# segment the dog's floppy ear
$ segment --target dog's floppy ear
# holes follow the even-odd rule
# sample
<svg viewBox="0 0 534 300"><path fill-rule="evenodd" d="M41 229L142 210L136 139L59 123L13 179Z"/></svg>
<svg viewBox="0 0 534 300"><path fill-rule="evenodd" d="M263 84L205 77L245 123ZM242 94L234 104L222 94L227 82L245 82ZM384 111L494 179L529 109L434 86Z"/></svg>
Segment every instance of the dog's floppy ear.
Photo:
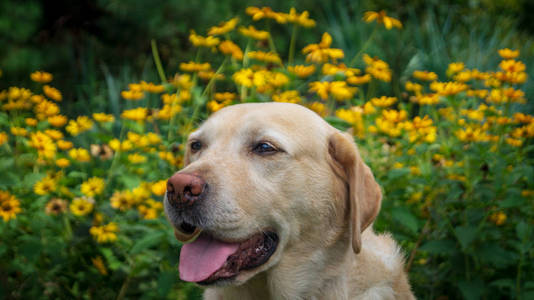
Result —
<svg viewBox="0 0 534 300"><path fill-rule="evenodd" d="M361 234L375 219L380 209L382 195L380 187L376 181L369 167L365 164L361 158L355 143L350 135L337 132L329 136L329 153L333 159L334 167L347 184L349 201L351 229L352 231L352 246L355 253L359 253L361 249Z"/></svg>

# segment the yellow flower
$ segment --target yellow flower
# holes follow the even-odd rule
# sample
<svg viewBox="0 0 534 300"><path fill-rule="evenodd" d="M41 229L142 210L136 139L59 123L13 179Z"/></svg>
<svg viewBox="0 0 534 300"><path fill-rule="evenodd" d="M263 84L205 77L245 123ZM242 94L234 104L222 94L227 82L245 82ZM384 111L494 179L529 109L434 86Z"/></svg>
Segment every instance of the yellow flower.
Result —
<svg viewBox="0 0 534 300"><path fill-rule="evenodd" d="M467 96L473 97L477 97L483 99L487 97L489 92L485 89L473 90L469 89L471 90L467 90Z"/></svg>
<svg viewBox="0 0 534 300"><path fill-rule="evenodd" d="M58 101L62 101L62 95L60 91L53 87L46 85L44 86L43 87L43 91L46 96L51 99L60 102Z"/></svg>
<svg viewBox="0 0 534 300"><path fill-rule="evenodd" d="M231 57L237 60L242 60L243 58L243 53L241 49L240 49L238 45L229 40L226 40L222 42L218 45L220 52L226 55L231 55Z"/></svg>
<svg viewBox="0 0 534 300"><path fill-rule="evenodd" d="M123 211L130 208L133 204L133 194L129 191L115 191L110 199L110 203L113 208Z"/></svg>
<svg viewBox="0 0 534 300"><path fill-rule="evenodd" d="M506 138L505 140L507 144L508 144L515 147L521 147L523 143L524 142L520 139L510 138Z"/></svg>
<svg viewBox="0 0 534 300"><path fill-rule="evenodd" d="M206 47L211 48L216 46L221 42L218 38L211 36L204 37L196 34L194 31L191 31L189 38L190 42L196 47Z"/></svg>
<svg viewBox="0 0 534 300"><path fill-rule="evenodd" d="M68 118L62 115L55 115L47 118L47 120L50 124L51 125L55 127L60 127L64 126L67 122Z"/></svg>
<svg viewBox="0 0 534 300"><path fill-rule="evenodd" d="M90 213L93 209L94 205L94 201L92 198L84 197L79 197L74 199L73 200L69 207L71 212L75 215L78 216L84 216Z"/></svg>
<svg viewBox="0 0 534 300"><path fill-rule="evenodd" d="M114 120L114 116L110 114L100 113L93 113L92 116L94 120L101 123L108 122L113 122Z"/></svg>
<svg viewBox="0 0 534 300"><path fill-rule="evenodd" d="M95 258L91 258L91 260L93 265L98 271L101 275L108 275L108 272L103 260L102 257L98 256Z"/></svg>
<svg viewBox="0 0 534 300"><path fill-rule="evenodd" d="M164 120L169 120L175 115L181 112L183 107L177 104L168 105L170 104L165 104L160 110L156 111L155 116L157 119Z"/></svg>
<svg viewBox="0 0 534 300"><path fill-rule="evenodd" d="M310 19L309 20L309 15L308 11L305 11L300 14L297 13L295 8L291 7L289 14L287 16L287 22L296 24L305 27L314 27L316 24L314 20Z"/></svg>
<svg viewBox="0 0 534 300"><path fill-rule="evenodd" d="M225 22L223 22L218 26L214 26L209 29L208 34L209 35L223 35L235 29L238 22L239 22L239 18L235 17Z"/></svg>
<svg viewBox="0 0 534 300"><path fill-rule="evenodd" d="M505 222L507 218L507 216L505 213L501 212L497 212L492 214L489 216L490 221L494 223L498 226L503 225Z"/></svg>
<svg viewBox="0 0 534 300"><path fill-rule="evenodd" d="M311 65L307 66L303 65L297 65L293 66L289 66L288 69L289 72L294 74L300 78L304 78L308 77L314 73L316 69L315 65Z"/></svg>
<svg viewBox="0 0 534 300"><path fill-rule="evenodd" d="M351 76L346 79L347 83L355 85L358 85L368 83L371 79L371 75L367 74L360 76Z"/></svg>
<svg viewBox="0 0 534 300"><path fill-rule="evenodd" d="M381 10L380 12L376 12L372 11L365 12L363 19L366 23L369 23L376 20L378 24L382 23L387 28L385 29L389 30L394 27L401 28L402 28L402 23L397 19L387 16L385 11Z"/></svg>
<svg viewBox="0 0 534 300"><path fill-rule="evenodd" d="M439 103L440 99L438 94L436 93L432 93L434 94L421 94L414 97L410 98L411 101L422 105L433 105Z"/></svg>
<svg viewBox="0 0 534 300"><path fill-rule="evenodd" d="M53 80L53 75L50 73L42 71L36 71L30 74L30 76L31 80L40 83L48 83Z"/></svg>
<svg viewBox="0 0 534 300"><path fill-rule="evenodd" d="M214 95L214 99L218 101L231 101L235 99L236 98L236 94L235 93L227 92L223 92L221 93L215 93Z"/></svg>
<svg viewBox="0 0 534 300"><path fill-rule="evenodd" d="M152 199L148 199L145 204L141 205L138 206L138 210L140 214L143 218L148 220L157 218L160 211L162 210L163 206L161 202L157 202Z"/></svg>
<svg viewBox="0 0 534 300"><path fill-rule="evenodd" d="M127 100L139 100L143 98L144 96L144 95L143 91L131 90L124 90L126 91L121 91L121 97Z"/></svg>
<svg viewBox="0 0 534 300"><path fill-rule="evenodd" d="M446 72L447 76L451 76L461 71L465 68L465 66L463 62L453 62L455 63L450 63Z"/></svg>
<svg viewBox="0 0 534 300"><path fill-rule="evenodd" d="M152 183L151 187L151 191L154 195L158 196L162 196L165 194L167 187L167 180L162 180Z"/></svg>
<svg viewBox="0 0 534 300"><path fill-rule="evenodd" d="M212 100L207 103L207 107L211 112L215 112L231 104L231 101L224 101L220 102L213 100Z"/></svg>
<svg viewBox="0 0 534 300"><path fill-rule="evenodd" d="M10 130L11 134L15 136L26 136L28 132L25 128L19 127L11 127Z"/></svg>
<svg viewBox="0 0 534 300"><path fill-rule="evenodd" d="M325 75L335 75L339 73L340 73L348 77L354 76L355 75L360 74L361 70L354 68L349 68L344 64L343 63L339 64L335 64L325 63L322 67L322 73Z"/></svg>
<svg viewBox="0 0 534 300"><path fill-rule="evenodd" d="M69 141L62 140L58 140L60 141L57 141L57 146L62 150L67 150L72 148L73 147L73 143Z"/></svg>
<svg viewBox="0 0 534 300"><path fill-rule="evenodd" d="M412 81L407 81L405 85L405 89L408 91L412 91L413 92L417 95L419 95L421 92L423 88L423 86L419 84L411 82Z"/></svg>
<svg viewBox="0 0 534 300"><path fill-rule="evenodd" d="M37 120L33 118L25 118L25 121L26 125L33 127L37 125L38 124L38 120Z"/></svg>
<svg viewBox="0 0 534 300"><path fill-rule="evenodd" d="M35 194L40 195L47 195L57 190L56 180L50 176L45 176L45 177L35 183L33 189Z"/></svg>
<svg viewBox="0 0 534 300"><path fill-rule="evenodd" d="M143 121L147 119L148 117L148 109L143 107L140 107L128 110L124 110L121 115L121 118L127 119L135 121Z"/></svg>
<svg viewBox="0 0 534 300"><path fill-rule="evenodd" d="M502 82L507 82L513 84L521 84L525 82L527 80L528 76L526 72L497 72L493 74L495 76L492 78L490 78L485 82L486 86L491 86L496 87L500 86L501 81Z"/></svg>
<svg viewBox="0 0 534 300"><path fill-rule="evenodd" d="M39 158L53 159L55 155L57 150L56 146L53 141L50 137L43 133L39 131L30 135L30 140L29 145L37 150Z"/></svg>
<svg viewBox="0 0 534 300"><path fill-rule="evenodd" d="M371 102L374 106L383 107L387 107L393 105L397 100L397 98L395 97L389 97L383 96L379 98L373 98L370 100Z"/></svg>
<svg viewBox="0 0 534 300"><path fill-rule="evenodd" d="M327 108L323 103L319 102L313 102L307 105L306 105L309 109L313 111L322 117L325 117L327 113L328 113Z"/></svg>
<svg viewBox="0 0 534 300"><path fill-rule="evenodd" d="M64 137L63 133L61 131L53 129L48 129L43 132L54 140L58 140Z"/></svg>
<svg viewBox="0 0 534 300"><path fill-rule="evenodd" d="M454 95L464 91L468 89L468 85L464 84L465 83L453 82L439 82L435 81L430 84L430 89L434 91L438 94L444 96Z"/></svg>
<svg viewBox="0 0 534 300"><path fill-rule="evenodd" d="M58 105L48 100L44 100L38 104L34 107L34 111L36 115L39 120L43 120L49 117L51 117L59 113L60 110Z"/></svg>
<svg viewBox="0 0 534 300"><path fill-rule="evenodd" d="M307 54L306 59L307 62L321 63L325 63L331 60L335 62L338 59L342 59L344 56L343 50L335 48L329 48L332 42L332 38L326 31L322 37L320 44L311 44L302 49L302 53Z"/></svg>
<svg viewBox="0 0 534 300"><path fill-rule="evenodd" d="M92 177L86 181L81 184L81 193L89 197L93 197L97 195L99 195L103 192L105 185L105 183L103 179L98 177Z"/></svg>
<svg viewBox="0 0 534 300"><path fill-rule="evenodd" d="M145 156L136 153L128 155L128 159L132 164L136 164L146 162L147 158Z"/></svg>
<svg viewBox="0 0 534 300"><path fill-rule="evenodd" d="M246 54L249 58L269 63L277 64L281 64L281 60L277 53L271 52L255 51L251 51Z"/></svg>
<svg viewBox="0 0 534 300"><path fill-rule="evenodd" d="M503 71L515 73L525 71L526 67L524 63L520 61L516 61L512 59L508 59L510 60L503 60L499 65L499 66Z"/></svg>
<svg viewBox="0 0 534 300"><path fill-rule="evenodd" d="M374 114L376 112L376 108L373 106L371 102L366 102L363 107L363 110L364 114L368 115L369 114Z"/></svg>
<svg viewBox="0 0 534 300"><path fill-rule="evenodd" d="M69 132L72 136L76 136L82 133L91 129L94 123L93 122L89 117L85 116L80 116L75 120L70 120L65 128L67 132Z"/></svg>
<svg viewBox="0 0 534 300"><path fill-rule="evenodd" d="M274 101L277 102L297 103L299 103L301 100L298 91L294 90L289 90L291 91L286 91L280 94L276 94L272 96Z"/></svg>
<svg viewBox="0 0 534 300"><path fill-rule="evenodd" d="M98 243L102 243L113 242L117 240L117 236L116 234L119 230L119 228L117 224L113 222L111 222L107 224L102 226L92 226L89 231L91 235L95 238Z"/></svg>
<svg viewBox="0 0 534 300"><path fill-rule="evenodd" d="M466 70L458 72L456 75L455 74L453 78L455 81L462 82L466 82L472 79L471 71L467 70Z"/></svg>
<svg viewBox="0 0 534 300"><path fill-rule="evenodd" d="M360 107L352 107L349 109L338 109L336 112L336 116L341 119L346 121L352 125L354 131L354 135L358 136L362 138L364 134L364 127L362 115L363 115L363 109Z"/></svg>
<svg viewBox="0 0 534 300"><path fill-rule="evenodd" d="M109 143L109 147L113 150L117 152L120 151L128 151L132 149L133 147L133 146L132 142L128 140L124 140L122 143L117 139L112 139Z"/></svg>
<svg viewBox="0 0 534 300"><path fill-rule="evenodd" d="M70 165L70 161L68 159L64 158L59 158L61 159L57 159L55 163L56 163L57 166L61 168L65 168L69 166Z"/></svg>
<svg viewBox="0 0 534 300"><path fill-rule="evenodd" d="M255 72L251 69L249 68L245 68L247 69L242 69L233 74L232 79L239 85L241 85L247 87L257 86L262 86L266 84L266 81L265 74L261 72Z"/></svg>
<svg viewBox="0 0 534 300"><path fill-rule="evenodd" d="M265 31L257 30L254 26L250 25L248 28L244 27L240 27L239 30L240 33L245 36L256 40L267 40L270 36L269 32Z"/></svg>
<svg viewBox="0 0 534 300"><path fill-rule="evenodd" d="M433 81L437 80L438 77L436 73L433 72L416 70L416 71L413 72L413 77L420 80L427 81Z"/></svg>
<svg viewBox="0 0 534 300"><path fill-rule="evenodd" d="M354 93L358 90L354 87L349 87L345 81L335 81L331 82L325 81L322 82L317 81L309 83L310 87L309 92L316 92L323 100L327 99L330 94L335 100L341 101L353 98Z"/></svg>
<svg viewBox="0 0 534 300"><path fill-rule="evenodd" d="M17 214L21 212L20 203L18 199L13 195L6 191L0 190L0 216L4 220L2 221L7 222L11 219L15 219Z"/></svg>
<svg viewBox="0 0 534 300"><path fill-rule="evenodd" d="M489 95L487 96L486 101L490 103L507 103L511 102L516 103L525 103L526 101L524 98L524 92L520 90L516 90L511 87L504 89L492 89Z"/></svg>
<svg viewBox="0 0 534 300"><path fill-rule="evenodd" d="M158 85L151 82L149 82L141 81L140 84L141 90L145 91L149 93L161 93L165 91L165 86L160 84L158 84Z"/></svg>
<svg viewBox="0 0 534 300"><path fill-rule="evenodd" d="M90 156L89 151L83 148L74 148L69 151L68 154L71 158L80 162L86 162L90 161Z"/></svg>
<svg viewBox="0 0 534 300"><path fill-rule="evenodd" d="M211 65L208 63L196 63L192 61L185 63L180 63L180 66L179 66L182 71L188 72L192 72L207 71L211 69Z"/></svg>
<svg viewBox="0 0 534 300"><path fill-rule="evenodd" d="M260 8L256 7L247 7L246 9L246 13L251 16L254 21L256 21L260 20L264 18L268 18L276 20L278 23L282 24L287 22L287 15L282 13L276 12L275 12L269 7L264 7Z"/></svg>
<svg viewBox="0 0 534 300"><path fill-rule="evenodd" d="M365 72L373 76L374 78L387 82L391 81L391 70L389 69L389 65L385 62L377 58L373 58L366 54L362 55L364 61L367 66Z"/></svg>
<svg viewBox="0 0 534 300"><path fill-rule="evenodd" d="M520 51L518 50L512 50L508 48L506 48L498 50L499 55L504 59L514 59L518 57L520 53Z"/></svg>
<svg viewBox="0 0 534 300"><path fill-rule="evenodd" d="M9 138L7 134L8 133L2 132L0 132L0 146L7 142Z"/></svg>
<svg viewBox="0 0 534 300"><path fill-rule="evenodd" d="M466 127L468 128L457 130L455 133L459 140L463 142L485 142L489 140L489 136L488 135L485 131L480 128L470 127Z"/></svg>

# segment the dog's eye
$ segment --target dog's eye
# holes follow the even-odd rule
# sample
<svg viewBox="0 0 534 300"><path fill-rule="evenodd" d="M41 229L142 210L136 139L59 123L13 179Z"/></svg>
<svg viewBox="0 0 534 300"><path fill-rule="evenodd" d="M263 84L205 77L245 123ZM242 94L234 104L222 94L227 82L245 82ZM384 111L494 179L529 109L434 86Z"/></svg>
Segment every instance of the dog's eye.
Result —
<svg viewBox="0 0 534 300"><path fill-rule="evenodd" d="M202 143L199 141L193 141L192 143L191 141L190 148L192 152L196 152L200 150L202 147Z"/></svg>
<svg viewBox="0 0 534 300"><path fill-rule="evenodd" d="M262 155L275 153L276 152L278 151L274 146L267 142L261 142L254 146L253 151L254 152L258 154L262 154Z"/></svg>

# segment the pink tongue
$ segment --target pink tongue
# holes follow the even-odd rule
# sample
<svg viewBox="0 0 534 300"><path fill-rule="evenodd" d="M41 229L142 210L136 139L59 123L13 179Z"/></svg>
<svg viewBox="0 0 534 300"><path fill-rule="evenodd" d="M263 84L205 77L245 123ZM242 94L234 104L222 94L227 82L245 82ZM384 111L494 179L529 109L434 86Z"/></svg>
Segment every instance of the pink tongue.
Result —
<svg viewBox="0 0 534 300"><path fill-rule="evenodd" d="M239 243L226 243L217 240L208 235L202 234L193 242L182 246L180 256L179 268L180 278L185 281L194 282L198 282L203 281L210 277L213 273L223 266L229 256L237 251L239 247Z"/></svg>

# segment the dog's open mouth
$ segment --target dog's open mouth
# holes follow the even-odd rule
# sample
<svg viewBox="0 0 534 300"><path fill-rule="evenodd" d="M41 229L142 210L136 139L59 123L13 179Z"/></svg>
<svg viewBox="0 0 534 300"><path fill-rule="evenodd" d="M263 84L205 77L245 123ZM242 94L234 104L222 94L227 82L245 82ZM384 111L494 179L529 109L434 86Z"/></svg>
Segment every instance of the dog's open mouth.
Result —
<svg viewBox="0 0 534 300"><path fill-rule="evenodd" d="M278 242L278 236L272 231L256 233L246 240L236 243L231 243L218 240L205 232L201 233L196 240L182 246L179 266L180 278L185 281L194 282L205 285L214 283L218 281L226 280L235 278L242 271L249 270L260 266L267 262L277 248Z"/></svg>

